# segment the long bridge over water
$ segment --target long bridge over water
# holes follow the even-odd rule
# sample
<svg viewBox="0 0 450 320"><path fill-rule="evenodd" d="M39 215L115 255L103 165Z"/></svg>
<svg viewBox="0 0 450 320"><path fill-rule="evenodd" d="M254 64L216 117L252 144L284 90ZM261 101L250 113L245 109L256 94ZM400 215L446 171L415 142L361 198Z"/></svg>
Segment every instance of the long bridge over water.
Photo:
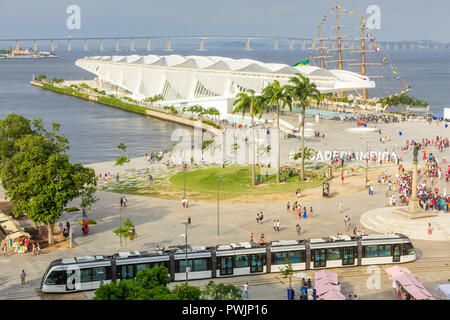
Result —
<svg viewBox="0 0 450 320"><path fill-rule="evenodd" d="M314 49L318 48L315 38L287 37L244 36L122 36L120 37L88 37L44 38L0 39L0 47L5 44L11 46L15 45L15 49L19 50L22 46L26 45L36 51L43 45L50 45L50 51L54 52L57 48L61 48L60 43L66 43L62 47L71 52L73 42L81 43L84 51L89 51L89 47L96 45L99 51L113 50L115 52L121 51L121 43L128 43L127 47L131 52L136 51L135 40L145 41L145 51L151 51L156 49L152 47L152 43L156 40L165 42L165 51L175 51L172 40L193 40L198 41L197 51L207 51L206 40L239 41L245 43L245 50L252 51L252 41L272 43L274 50L280 50L280 41L288 44L289 50L293 51L297 49L304 50ZM416 42L404 41L396 42L378 41L377 44L384 49L449 49L449 44L419 44ZM358 47L358 40L350 39L343 39L342 42L344 47L354 48ZM329 43L329 47L334 48L336 42L331 39L325 41ZM110 47L105 46L105 41L114 41L114 46Z"/></svg>

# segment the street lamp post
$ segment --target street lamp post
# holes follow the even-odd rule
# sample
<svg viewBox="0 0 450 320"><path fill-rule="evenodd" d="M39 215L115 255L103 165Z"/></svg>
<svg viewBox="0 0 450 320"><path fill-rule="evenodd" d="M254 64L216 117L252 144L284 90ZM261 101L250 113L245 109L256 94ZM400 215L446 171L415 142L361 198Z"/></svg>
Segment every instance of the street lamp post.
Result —
<svg viewBox="0 0 450 320"><path fill-rule="evenodd" d="M217 181L217 236L219 236L219 184L220 178L223 178L223 176L218 176Z"/></svg>
<svg viewBox="0 0 450 320"><path fill-rule="evenodd" d="M366 161L366 180L365 185L367 189L368 186L368 163L370 156L369 148L368 143L367 141L367 149L368 155Z"/></svg>
<svg viewBox="0 0 450 320"><path fill-rule="evenodd" d="M186 222L182 223L185 224L185 258L185 279L186 285L188 282L188 249L187 242L188 244L187 235L187 229L188 223Z"/></svg>
<svg viewBox="0 0 450 320"><path fill-rule="evenodd" d="M122 208L120 205L119 210L119 228L123 227L122 226L122 221L121 212ZM122 246L122 237L120 232L119 234L120 242L120 246Z"/></svg>
<svg viewBox="0 0 450 320"><path fill-rule="evenodd" d="M185 164L183 164L184 178L184 199L186 199L186 168Z"/></svg>

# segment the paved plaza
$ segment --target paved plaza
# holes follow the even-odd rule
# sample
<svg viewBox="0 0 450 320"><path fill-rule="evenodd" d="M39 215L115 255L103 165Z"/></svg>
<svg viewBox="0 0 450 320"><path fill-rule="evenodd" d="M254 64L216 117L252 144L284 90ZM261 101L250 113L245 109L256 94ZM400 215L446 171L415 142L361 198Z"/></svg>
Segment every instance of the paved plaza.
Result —
<svg viewBox="0 0 450 320"><path fill-rule="evenodd" d="M77 223L82 217L81 212L64 213L60 220L63 224L68 220L75 228L74 249L64 246L57 250L44 251L39 256L12 254L0 257L0 299L47 299L51 296L37 294L42 276L52 260L66 257L113 254L121 251L142 250L181 244L185 241L179 236L185 232L183 223L191 216L192 228L188 229L188 243L195 246L209 246L234 242L247 242L252 232L257 241L263 232L266 242L287 239L304 239L345 233L344 216L349 216L355 225L361 229L360 217L367 211L386 207L389 201L384 192L386 186L376 184L376 177L384 168L369 171L369 178L374 184L374 196L369 195L364 186L365 175L361 171L355 176L348 175L343 185L339 178L331 181L331 198L323 198L321 187L307 189L299 199L294 195L255 198L250 201L221 201L219 207L219 222L220 236L217 235L217 206L216 202L204 203L192 202L189 208L183 209L180 199L168 200L127 194L127 208L120 208L120 194L98 191L99 200L88 215L98 223L91 225L89 235L82 235L81 228ZM358 150L365 141L382 151L386 148L397 148L408 139L432 138L439 134L445 136L444 128L424 123L414 123L407 128L406 124L379 124L383 135L392 135L391 141L384 144L379 142L380 135L376 133L348 134L348 141L342 140L342 132L351 124L330 121L317 124L318 131L325 133L325 139L308 138L307 144L319 150ZM419 260L406 265L433 295L439 283L447 283L450 278L450 254L448 241L413 240ZM367 289L367 266L332 270L338 274L344 294L357 294L362 299L397 299L392 291L392 285L385 272L381 271L381 289ZM250 299L285 299L287 283L278 273L248 277L227 278L220 281L241 285L248 280L250 284ZM119 221L128 218L134 222L138 236L134 241L125 241L121 248L118 237L111 231L119 226ZM288 202L298 201L302 207L314 208L313 218L302 219L285 208ZM111 171L113 178L118 171L122 175L127 168L116 169L111 162L90 165L99 173ZM81 299L92 296L93 292L84 294L53 296L55 298ZM285 157L292 147L299 148L299 141L286 141L283 150ZM142 158L131 161L130 166L145 168L149 164ZM19 275L23 268L27 273L26 285L21 286ZM272 225L274 219L280 220L280 232L274 231ZM264 219L262 224L256 224L256 215L263 211ZM296 233L296 224L301 224L302 231L299 238ZM338 213L341 200L344 208L343 214ZM202 286L206 281L196 281L190 283ZM447 185L444 180L437 183L440 188ZM409 159L411 151L403 155L405 160ZM79 201L75 201L69 206L79 206ZM448 156L446 150L438 159ZM398 130L406 131L401 137ZM395 172L395 167L390 167L391 173ZM165 170L160 163L159 170ZM367 234L374 231L366 229Z"/></svg>

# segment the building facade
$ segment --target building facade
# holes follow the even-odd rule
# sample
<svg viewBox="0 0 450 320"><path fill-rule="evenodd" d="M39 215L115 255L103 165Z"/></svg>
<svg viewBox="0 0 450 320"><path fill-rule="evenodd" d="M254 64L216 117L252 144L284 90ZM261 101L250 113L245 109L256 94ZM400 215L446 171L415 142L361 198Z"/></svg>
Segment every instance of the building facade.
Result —
<svg viewBox="0 0 450 320"><path fill-rule="evenodd" d="M101 86L111 86L124 91L133 99L140 100L160 94L164 98L158 104L185 107L198 104L205 108L216 107L222 115L231 113L233 108L233 101L238 93L251 89L260 94L264 87L276 80L282 85L286 85L291 77L299 73L307 77L316 85L318 90L323 93L351 91L374 88L376 84L367 77L356 73L343 70L327 70L312 66L301 66L293 67L285 64L267 63L249 59L236 59L214 56L149 55L145 56L132 55L128 56L103 56L85 57L76 61L76 65L96 75Z"/></svg>

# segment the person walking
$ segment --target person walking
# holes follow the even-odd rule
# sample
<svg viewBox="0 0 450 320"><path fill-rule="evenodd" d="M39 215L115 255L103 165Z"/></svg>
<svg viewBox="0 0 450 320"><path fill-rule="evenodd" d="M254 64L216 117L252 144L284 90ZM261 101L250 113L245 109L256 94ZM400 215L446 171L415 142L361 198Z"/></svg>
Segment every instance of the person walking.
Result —
<svg viewBox="0 0 450 320"><path fill-rule="evenodd" d="M3 254L5 256L7 256L7 245L5 242L2 248Z"/></svg>
<svg viewBox="0 0 450 320"><path fill-rule="evenodd" d="M260 222L262 225L263 218L263 214L264 213L260 212Z"/></svg>
<svg viewBox="0 0 450 320"><path fill-rule="evenodd" d="M306 219L307 217L307 211L305 206L303 209L303 218Z"/></svg>
<svg viewBox="0 0 450 320"><path fill-rule="evenodd" d="M265 242L264 232L263 234L262 232L260 239L260 244L264 244Z"/></svg>
<svg viewBox="0 0 450 320"><path fill-rule="evenodd" d="M120 200L120 206L123 207L123 197L121 197Z"/></svg>
<svg viewBox="0 0 450 320"><path fill-rule="evenodd" d="M254 242L254 234L252 233L251 232L249 242L252 243Z"/></svg>
<svg viewBox="0 0 450 320"><path fill-rule="evenodd" d="M256 217L256 221L258 225L260 222L260 217L259 213L257 213Z"/></svg>
<svg viewBox="0 0 450 320"><path fill-rule="evenodd" d="M249 291L249 287L248 283L245 283L243 286L244 295L245 296L243 297L248 299L249 295L248 297Z"/></svg>
<svg viewBox="0 0 450 320"><path fill-rule="evenodd" d="M189 215L187 222L188 226L191 228L192 227L191 224L191 218Z"/></svg>
<svg viewBox="0 0 450 320"><path fill-rule="evenodd" d="M123 205L124 207L128 206L126 205L127 199L126 200L125 196L123 196Z"/></svg>
<svg viewBox="0 0 450 320"><path fill-rule="evenodd" d="M37 242L37 252L39 256L41 254L41 250L39 242Z"/></svg>
<svg viewBox="0 0 450 320"><path fill-rule="evenodd" d="M287 212L291 211L290 210L290 204L288 200L287 205Z"/></svg>
<svg viewBox="0 0 450 320"><path fill-rule="evenodd" d="M25 283L26 277L26 273L23 269L21 275L20 273L21 284L24 285Z"/></svg>
<svg viewBox="0 0 450 320"><path fill-rule="evenodd" d="M273 227L274 231L277 231L276 224L276 220L274 220L273 223Z"/></svg>
<svg viewBox="0 0 450 320"><path fill-rule="evenodd" d="M301 232L301 228L299 224L296 225L297 236L300 236Z"/></svg>
<svg viewBox="0 0 450 320"><path fill-rule="evenodd" d="M428 234L431 235L432 235L432 230L431 223L429 223L428 228Z"/></svg>
<svg viewBox="0 0 450 320"><path fill-rule="evenodd" d="M313 209L314 208L310 207L310 213L309 217L312 218L313 213Z"/></svg>
<svg viewBox="0 0 450 320"><path fill-rule="evenodd" d="M343 214L343 205L342 201L340 201L339 206L339 210L340 214Z"/></svg>
<svg viewBox="0 0 450 320"><path fill-rule="evenodd" d="M280 229L280 222L277 218L276 225L276 231L278 231L279 233Z"/></svg>

